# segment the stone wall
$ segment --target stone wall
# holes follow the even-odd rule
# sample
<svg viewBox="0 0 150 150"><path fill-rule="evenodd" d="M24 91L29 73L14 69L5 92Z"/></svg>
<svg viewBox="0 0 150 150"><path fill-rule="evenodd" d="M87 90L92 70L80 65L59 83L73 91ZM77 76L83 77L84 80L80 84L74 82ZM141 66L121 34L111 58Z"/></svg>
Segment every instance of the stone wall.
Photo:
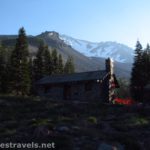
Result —
<svg viewBox="0 0 150 150"><path fill-rule="evenodd" d="M69 90L67 94L69 95L67 99L66 100L69 99L67 100L88 101L92 100L94 101L98 100L102 100L102 87L100 82L94 81L87 82L89 81L85 82L79 82L63 84L54 85L48 86L50 88L46 88L48 87L44 85L45 86L38 87L37 91L39 96L45 96L51 98L51 99L64 100L66 96L64 96L65 88L67 86L69 86Z"/></svg>

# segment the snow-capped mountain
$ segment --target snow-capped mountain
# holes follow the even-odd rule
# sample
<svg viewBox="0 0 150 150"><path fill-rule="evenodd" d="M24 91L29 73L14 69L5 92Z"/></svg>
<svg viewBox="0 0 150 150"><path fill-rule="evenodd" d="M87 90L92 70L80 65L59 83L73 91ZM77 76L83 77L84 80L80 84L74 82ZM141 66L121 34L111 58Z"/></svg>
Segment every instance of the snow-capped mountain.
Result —
<svg viewBox="0 0 150 150"><path fill-rule="evenodd" d="M53 48L57 49L57 52L62 55L64 62L67 60L68 56L72 56L74 61L75 69L76 72L80 72L93 71L101 69L105 69L105 58L107 57L111 57L115 59L113 60L118 60L114 62L114 70L117 76L125 78L130 78L130 76L132 65L131 61L133 56L132 55L133 50L124 45L113 42L105 42L97 43L80 40L75 39L68 36L61 35L57 32L53 31L46 31L36 36L28 36L29 51L31 56L33 57L35 56L41 41L42 40L45 44L49 46L50 50ZM0 35L0 40L3 45L7 47L7 46L11 47L15 45L17 35ZM96 57L93 56L98 56Z"/></svg>
<svg viewBox="0 0 150 150"><path fill-rule="evenodd" d="M122 44L115 42L109 42L111 41L105 42L91 42L83 40L76 39L66 35L60 34L59 33L59 38L64 41L67 45L71 45L70 46L84 55L90 57L99 57L106 58L110 57L114 59L115 61L123 63L132 63L133 61L133 53L134 53L133 49L123 44Z"/></svg>

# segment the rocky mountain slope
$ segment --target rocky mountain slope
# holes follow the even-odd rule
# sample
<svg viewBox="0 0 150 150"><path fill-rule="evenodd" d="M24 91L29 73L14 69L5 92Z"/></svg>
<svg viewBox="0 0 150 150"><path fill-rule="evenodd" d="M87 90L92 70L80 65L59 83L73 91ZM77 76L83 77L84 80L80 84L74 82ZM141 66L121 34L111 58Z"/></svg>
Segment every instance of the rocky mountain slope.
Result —
<svg viewBox="0 0 150 150"><path fill-rule="evenodd" d="M113 58L113 56L108 53L109 54L104 56L103 58L100 54L98 58L96 54L89 56L82 53L84 52L74 49L72 45L67 44L66 42L59 33L53 31L49 32L47 31L35 36L28 36L28 39L30 54L34 56L37 51L39 43L42 40L48 45L50 49L52 48L56 48L60 54L62 54L63 57L65 61L66 60L68 56L73 56L74 60L75 67L77 72L91 71L93 70L104 69L105 65L105 57L111 57ZM131 64L131 58L127 57L126 61L122 62L124 59L120 57L120 63L119 61L115 61L115 71L119 77L128 77L130 76ZM15 44L16 35L0 35L0 40L3 45L8 46L14 46ZM117 57L119 58L119 54L120 55L123 57L125 56L123 54L119 53ZM89 50L87 47L87 51ZM117 59L113 59L115 60L117 60ZM100 43L99 46L101 45ZM128 51L130 50L125 50Z"/></svg>

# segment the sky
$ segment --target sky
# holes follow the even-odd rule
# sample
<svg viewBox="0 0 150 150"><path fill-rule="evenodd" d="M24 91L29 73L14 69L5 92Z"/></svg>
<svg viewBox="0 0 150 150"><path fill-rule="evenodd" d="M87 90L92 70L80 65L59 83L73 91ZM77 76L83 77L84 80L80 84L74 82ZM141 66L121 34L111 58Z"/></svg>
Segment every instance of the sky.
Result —
<svg viewBox="0 0 150 150"><path fill-rule="evenodd" d="M109 41L115 41L129 46L134 48L137 40L139 40L144 48L150 41L150 0L0 0L0 35L17 34L20 27L24 27L26 31L27 35L37 35L42 32L49 31L54 31L74 37L74 38L86 40L94 42Z"/></svg>

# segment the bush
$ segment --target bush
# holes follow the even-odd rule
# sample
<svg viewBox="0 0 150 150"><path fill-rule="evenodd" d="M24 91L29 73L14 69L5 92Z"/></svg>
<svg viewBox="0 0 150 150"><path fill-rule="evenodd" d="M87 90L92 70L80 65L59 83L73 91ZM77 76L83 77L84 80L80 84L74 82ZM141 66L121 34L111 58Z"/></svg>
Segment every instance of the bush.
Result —
<svg viewBox="0 0 150 150"><path fill-rule="evenodd" d="M129 122L133 125L145 125L149 124L149 123L148 119L141 117L134 117L130 119Z"/></svg>
<svg viewBox="0 0 150 150"><path fill-rule="evenodd" d="M88 122L89 122L93 124L97 124L97 118L93 116L91 116L88 118Z"/></svg>

